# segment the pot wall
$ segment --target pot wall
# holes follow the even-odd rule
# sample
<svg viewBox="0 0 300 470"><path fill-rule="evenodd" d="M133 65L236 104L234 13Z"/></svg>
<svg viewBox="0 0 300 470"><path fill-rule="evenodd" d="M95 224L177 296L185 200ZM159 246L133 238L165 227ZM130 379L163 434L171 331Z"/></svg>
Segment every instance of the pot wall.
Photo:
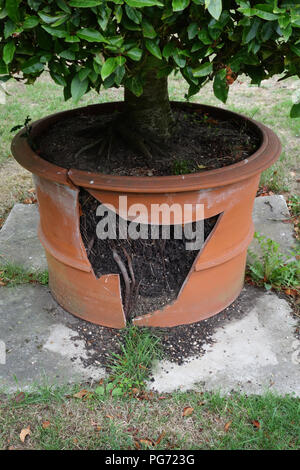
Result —
<svg viewBox="0 0 300 470"><path fill-rule="evenodd" d="M250 120L251 124L262 134L261 148L247 160L225 168L191 175L164 177L137 178L94 174L71 169L67 170L53 165L36 155L29 147L26 140L18 134L12 144L13 155L25 167L34 173L40 213L39 237L46 251L49 269L49 283L52 294L63 308L75 315L97 324L118 328L124 327L126 323L122 303L119 275L105 275L97 279L89 262L80 234L79 217L80 210L78 200L79 188L83 187L104 204L118 205L119 196L127 196L128 204L144 203L149 209L152 204L194 204L203 204L205 218L220 214L218 221L196 258L176 300L162 309L134 319L134 324L141 326L158 326L165 327L195 322L209 317L221 311L233 302L243 287L247 248L253 236L252 210L261 171L277 159L281 150L279 141L275 134L264 126ZM48 117L34 124L33 131L36 135L56 120L78 111L74 110ZM232 118L232 113L204 106L205 111L230 115ZM89 107L92 112L99 112L115 104ZM198 220L196 210L191 213L190 221ZM175 213L172 223L178 223ZM146 221L154 223L149 215ZM191 105L198 108L202 105Z"/></svg>

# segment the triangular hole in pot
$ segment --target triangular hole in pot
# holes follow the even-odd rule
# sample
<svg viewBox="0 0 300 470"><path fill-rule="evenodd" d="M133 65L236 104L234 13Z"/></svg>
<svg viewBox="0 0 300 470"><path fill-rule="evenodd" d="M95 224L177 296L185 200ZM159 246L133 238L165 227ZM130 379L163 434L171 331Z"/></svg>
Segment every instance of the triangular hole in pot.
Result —
<svg viewBox="0 0 300 470"><path fill-rule="evenodd" d="M127 319L146 314L161 309L168 304L172 303L177 297L203 244L195 250L186 250L187 240L184 235L181 239L174 239L174 225L170 225L170 239L162 239L161 229L157 240L150 239L150 225L148 239L134 239L130 238L123 240L99 239L96 233L96 227L103 217L96 215L96 210L101 203L85 190L80 190L79 200L81 208L80 227L82 238L89 260L96 276L115 273L120 275L123 304ZM214 228L220 214L204 220L203 228L204 232L203 243ZM120 218L117 214L116 223L118 232ZM195 231L195 223L189 226Z"/></svg>

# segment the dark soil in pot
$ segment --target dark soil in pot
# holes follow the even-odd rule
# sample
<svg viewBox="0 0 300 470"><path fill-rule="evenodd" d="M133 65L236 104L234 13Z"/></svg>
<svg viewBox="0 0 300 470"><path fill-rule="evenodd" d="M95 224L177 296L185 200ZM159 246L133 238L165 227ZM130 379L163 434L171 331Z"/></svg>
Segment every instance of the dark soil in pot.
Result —
<svg viewBox="0 0 300 470"><path fill-rule="evenodd" d="M216 169L236 163L252 155L260 145L260 138L246 122L234 118L225 120L208 113L202 110L173 108L176 125L176 132L170 141L163 146L157 145L151 149L152 158L145 156L119 134L115 124L120 117L120 113L95 115L89 113L84 109L73 116L60 120L49 127L45 133L38 137L34 143L37 153L50 162L63 167L108 174L132 176L158 176L194 173L205 170Z"/></svg>
<svg viewBox="0 0 300 470"><path fill-rule="evenodd" d="M119 216L117 216L117 240L99 239L96 234L96 226L102 218L96 215L96 210L100 203L83 189L80 193L81 216L80 221L80 229L89 260L97 277L106 274L119 274L121 280L122 298L126 316L130 318L148 313L162 308L176 299L185 280L199 251L186 249L186 242L190 241L185 238L184 233L182 239L174 239L174 226L170 226L170 239L163 239L160 226L159 239L151 239L150 224L147 228L148 239L139 239L135 240L129 237L125 240L118 239ZM215 216L204 221L204 241L208 236L219 217ZM128 274L130 284L132 289L130 295L126 292L126 283L120 267L120 262L124 266ZM113 255L114 250L118 255L121 261L117 263ZM133 278L130 274L130 266L132 270ZM192 224L192 229L195 230L195 224Z"/></svg>

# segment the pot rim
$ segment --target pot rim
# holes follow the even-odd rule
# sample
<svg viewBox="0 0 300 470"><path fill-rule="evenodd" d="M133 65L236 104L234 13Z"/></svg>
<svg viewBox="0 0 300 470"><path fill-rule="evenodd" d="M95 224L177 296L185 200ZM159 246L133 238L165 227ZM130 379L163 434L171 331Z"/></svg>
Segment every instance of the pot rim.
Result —
<svg viewBox="0 0 300 470"><path fill-rule="evenodd" d="M245 121L261 136L261 145L251 156L237 163L217 169L183 175L157 176L147 177L110 175L75 169L67 169L48 162L38 155L29 145L28 141L24 137L24 128L12 139L11 150L17 162L33 173L49 180L64 184L74 184L85 188L116 192L145 193L172 193L214 188L224 186L244 180L262 172L274 163L281 154L281 143L276 134L266 126L248 117L222 108L195 103L171 102L174 107L181 108L189 108L201 109L205 112L209 112L215 116L230 117L240 121ZM96 114L99 108L107 112L119 109L124 106L124 102L108 102L64 111L47 116L37 121L32 124L32 137L39 135L56 121L79 113L86 110L92 114Z"/></svg>

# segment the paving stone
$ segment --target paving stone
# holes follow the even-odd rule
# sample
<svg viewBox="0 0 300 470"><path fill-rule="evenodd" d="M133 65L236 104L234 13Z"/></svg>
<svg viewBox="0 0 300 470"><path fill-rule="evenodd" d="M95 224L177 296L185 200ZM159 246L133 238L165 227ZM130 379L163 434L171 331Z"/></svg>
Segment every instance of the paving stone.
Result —
<svg viewBox="0 0 300 470"><path fill-rule="evenodd" d="M38 206L35 204L31 205L21 204L15 204L0 232L0 262L4 263L8 262L22 266L31 271L37 270L42 271L47 270L47 263L44 250L37 237L37 230L39 219Z"/></svg>
<svg viewBox="0 0 300 470"><path fill-rule="evenodd" d="M256 231L265 236L279 243L281 252L288 254L295 247L295 239L293 236L293 223L286 223L290 218L290 214L284 197L281 195L274 195L270 196L256 197L253 212L253 219ZM250 249L260 255L260 251L257 240L253 240Z"/></svg>
<svg viewBox="0 0 300 470"><path fill-rule="evenodd" d="M200 358L193 357L185 364L177 365L167 361L160 361L155 368L151 388L162 393L171 392L177 390L187 390L200 388L209 391L219 391L223 394L232 391L239 391L249 394L261 394L268 390L282 394L294 394L300 397L300 341L295 336L297 321L291 314L291 308L285 300L278 298L275 294L262 291L262 295L255 299L255 305L245 310L241 319L231 320L221 328L217 329L212 338L213 343L207 346L206 353Z"/></svg>
<svg viewBox="0 0 300 470"><path fill-rule="evenodd" d="M53 299L48 289L42 286L23 285L15 287L0 287L0 342L5 344L6 352L6 358L0 362L0 389L11 391L21 388L29 389L33 384L66 384L76 382L81 382L91 379L99 379L105 375L104 370L99 366L84 368L81 357L86 358L85 342L79 340L70 339L78 334L68 325L74 321L74 317L61 309Z"/></svg>

